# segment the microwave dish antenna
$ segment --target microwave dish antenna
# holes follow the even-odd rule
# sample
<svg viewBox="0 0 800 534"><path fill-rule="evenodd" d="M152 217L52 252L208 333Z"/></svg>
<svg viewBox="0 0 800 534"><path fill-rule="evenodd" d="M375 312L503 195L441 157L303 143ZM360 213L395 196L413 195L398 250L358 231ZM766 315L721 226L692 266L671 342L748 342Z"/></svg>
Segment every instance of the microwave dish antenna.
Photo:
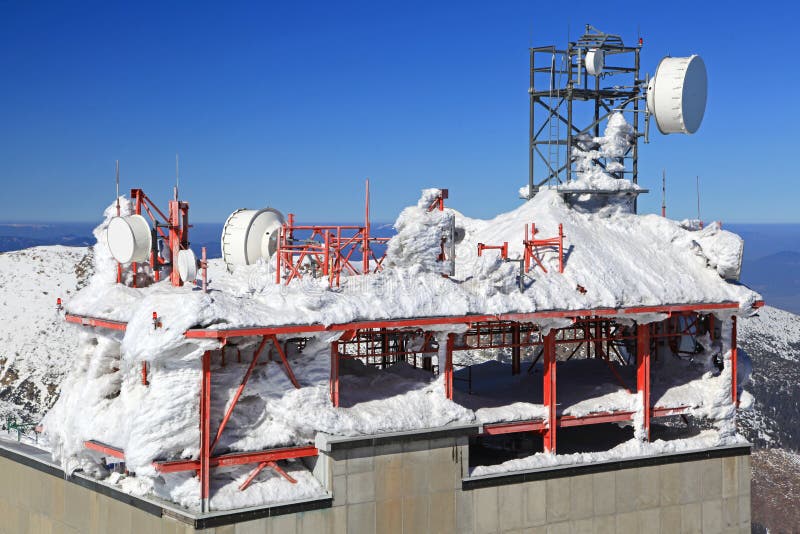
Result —
<svg viewBox="0 0 800 534"><path fill-rule="evenodd" d="M269 259L277 249L279 233L280 229L284 222L284 215L279 211L271 207L258 210L248 209L240 209L233 212L227 219L222 232L221 243L222 257L230 271L234 265L248 265L256 263L260 258Z"/></svg>
<svg viewBox="0 0 800 534"><path fill-rule="evenodd" d="M603 50L594 48L596 49L591 49L586 53L585 60L585 66L588 73L593 76L597 76L601 74L605 65L605 54Z"/></svg>
<svg viewBox="0 0 800 534"><path fill-rule="evenodd" d="M701 57L697 55L686 57L664 57L657 67L654 77L649 81L647 89L647 110L654 117L659 130L664 134L678 133L687 134L694 134L699 128L705 113L708 83L706 67Z"/></svg>
<svg viewBox="0 0 800 534"><path fill-rule="evenodd" d="M152 236L149 223L143 216L134 214L126 216L117 216L112 218L106 230L106 237L109 251L115 260L122 265L126 265L136 262L142 262L148 260L152 246Z"/></svg>
<svg viewBox="0 0 800 534"><path fill-rule="evenodd" d="M196 256L191 249L181 249L178 254L178 259L177 263L179 275L183 283L193 283L197 278L197 264L198 264Z"/></svg>

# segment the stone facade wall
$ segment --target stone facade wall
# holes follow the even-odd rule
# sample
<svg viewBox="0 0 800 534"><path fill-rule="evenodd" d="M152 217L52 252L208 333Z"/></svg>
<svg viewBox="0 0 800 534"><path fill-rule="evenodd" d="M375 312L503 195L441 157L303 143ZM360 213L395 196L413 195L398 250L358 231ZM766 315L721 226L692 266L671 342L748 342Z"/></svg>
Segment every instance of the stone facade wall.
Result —
<svg viewBox="0 0 800 534"><path fill-rule="evenodd" d="M745 454L676 461L625 468L625 462L619 462L612 468L581 472L580 467L533 473L534 481L508 477L461 480L468 475L468 437L406 440L351 447L342 442L334 444L309 465L333 496L332 507L240 522L198 531L218 534L369 533L408 533L447 532L470 533L510 532L572 533L579 532L750 532L750 456ZM24 532L172 533L195 532L194 527L168 517L160 517L92 490L0 456L0 531L16 534Z"/></svg>

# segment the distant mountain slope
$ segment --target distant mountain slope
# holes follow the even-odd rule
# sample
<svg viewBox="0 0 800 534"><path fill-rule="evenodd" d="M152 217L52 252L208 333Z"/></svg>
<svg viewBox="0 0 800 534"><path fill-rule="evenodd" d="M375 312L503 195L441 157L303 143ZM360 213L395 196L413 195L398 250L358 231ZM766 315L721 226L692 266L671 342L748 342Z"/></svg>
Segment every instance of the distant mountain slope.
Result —
<svg viewBox="0 0 800 534"><path fill-rule="evenodd" d="M797 425L800 421L800 316L766 305L757 316L740 321L738 343L750 356L753 361L753 372L752 383L746 387L755 396L755 410L740 412L739 420L742 433L755 444L762 447L778 447L800 451L800 430Z"/></svg>
<svg viewBox="0 0 800 534"><path fill-rule="evenodd" d="M56 300L60 297L66 301L87 279L91 265L90 248L50 246L33 248L12 252L0 253L0 418L13 413L35 422L55 400L61 381L68 368L77 340L78 330L66 324L56 308Z"/></svg>

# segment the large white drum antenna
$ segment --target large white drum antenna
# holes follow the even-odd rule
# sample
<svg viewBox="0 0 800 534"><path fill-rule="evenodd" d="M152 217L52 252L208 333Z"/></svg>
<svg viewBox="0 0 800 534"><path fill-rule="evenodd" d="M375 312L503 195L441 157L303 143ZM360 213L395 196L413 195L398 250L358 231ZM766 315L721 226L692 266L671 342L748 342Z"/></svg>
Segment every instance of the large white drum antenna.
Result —
<svg viewBox="0 0 800 534"><path fill-rule="evenodd" d="M649 82L647 88L647 110L652 114L661 133L666 134L676 133L693 134L698 130L703 119L707 97L707 74L705 64L700 56L694 55L687 57L667 57L661 60L654 76Z"/></svg>
<svg viewBox="0 0 800 534"><path fill-rule="evenodd" d="M222 257L230 271L236 265L248 265L256 263L260 258L269 259L277 250L279 232L285 218L279 211L272 208L265 208L260 210L242 209L233 212L228 218L224 226L221 238L221 245Z"/></svg>
<svg viewBox="0 0 800 534"><path fill-rule="evenodd" d="M148 260L152 247L152 238L150 226L146 219L140 215L129 215L127 216L117 216L112 218L106 230L106 238L109 250L114 259L121 264L126 265L135 262L143 262Z"/></svg>

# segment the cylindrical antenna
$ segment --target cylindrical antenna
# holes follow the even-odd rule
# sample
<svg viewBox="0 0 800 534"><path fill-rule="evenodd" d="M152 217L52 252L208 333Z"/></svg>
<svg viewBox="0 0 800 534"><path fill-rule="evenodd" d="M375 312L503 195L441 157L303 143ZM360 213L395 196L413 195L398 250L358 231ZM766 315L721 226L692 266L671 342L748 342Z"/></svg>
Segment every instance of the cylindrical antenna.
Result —
<svg viewBox="0 0 800 534"><path fill-rule="evenodd" d="M665 169L662 169L662 211L661 213L662 217L666 217L666 178Z"/></svg>
<svg viewBox="0 0 800 534"><path fill-rule="evenodd" d="M120 210L121 212L119 197L119 160L116 160L116 198L116 210L117 216L120 216Z"/></svg>

